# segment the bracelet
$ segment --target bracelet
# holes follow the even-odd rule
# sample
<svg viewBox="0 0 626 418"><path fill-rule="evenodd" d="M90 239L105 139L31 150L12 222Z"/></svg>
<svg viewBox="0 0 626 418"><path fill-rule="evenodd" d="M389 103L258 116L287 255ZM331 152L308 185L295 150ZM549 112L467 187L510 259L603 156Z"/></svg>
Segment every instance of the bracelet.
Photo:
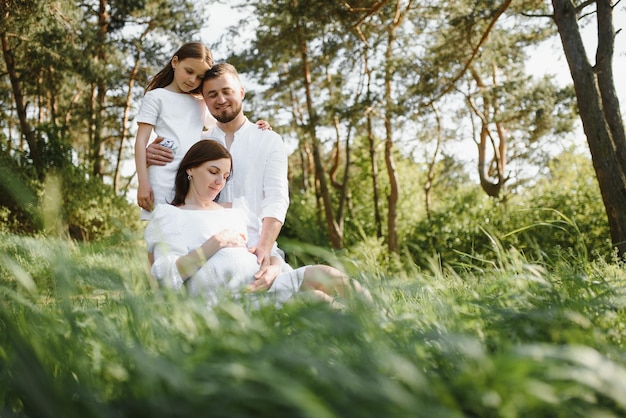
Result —
<svg viewBox="0 0 626 418"><path fill-rule="evenodd" d="M203 250L202 251L202 247L198 247L196 250L196 253L198 257L201 264L201 266L205 264L207 260Z"/></svg>

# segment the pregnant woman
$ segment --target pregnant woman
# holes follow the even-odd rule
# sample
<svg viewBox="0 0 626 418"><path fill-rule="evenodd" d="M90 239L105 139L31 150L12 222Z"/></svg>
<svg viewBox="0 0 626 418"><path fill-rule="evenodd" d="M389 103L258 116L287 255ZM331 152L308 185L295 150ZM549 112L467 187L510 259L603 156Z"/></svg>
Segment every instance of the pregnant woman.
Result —
<svg viewBox="0 0 626 418"><path fill-rule="evenodd" d="M149 251L154 252L154 263L151 270L153 275L163 286L174 288L185 286L192 295L206 297L208 305L213 305L223 296L239 296L247 293L250 285L260 273L271 275L267 292L273 303L278 306L300 291L307 291L332 304L335 296L344 296L355 289L369 299L369 293L357 282L348 278L337 269L323 265L304 266L294 270L281 272L282 258L277 254L271 257L271 268L261 273L255 256L248 247L247 236L247 223L249 219L245 208L225 207L214 201L230 176L236 174L229 151L217 141L203 140L193 145L185 155L177 171L175 182L175 196L171 204L159 204L155 207L153 216L145 232L145 238Z"/></svg>

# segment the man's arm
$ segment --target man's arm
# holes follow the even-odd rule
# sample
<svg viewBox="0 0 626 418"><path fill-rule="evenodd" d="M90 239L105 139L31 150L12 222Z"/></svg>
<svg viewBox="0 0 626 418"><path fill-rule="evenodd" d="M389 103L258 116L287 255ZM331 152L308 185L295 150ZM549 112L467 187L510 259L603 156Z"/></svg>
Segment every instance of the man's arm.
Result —
<svg viewBox="0 0 626 418"><path fill-rule="evenodd" d="M279 223L271 231L267 231L267 240L271 239L275 240L284 222L289 205L288 162L288 152L280 136L276 135L270 142L268 139L268 145L271 149L267 156L263 166L262 191L263 195L260 213L258 215L263 221L262 233L265 233L266 223L271 227L274 222Z"/></svg>
<svg viewBox="0 0 626 418"><path fill-rule="evenodd" d="M160 145L160 143L163 139L162 137L158 137L147 147L146 152L146 160L147 166L155 165L160 166L164 166L173 161L174 155L173 151L171 149L164 146Z"/></svg>
<svg viewBox="0 0 626 418"><path fill-rule="evenodd" d="M282 227L282 222L274 218L263 218L263 224L260 237L256 247L254 249L254 253L257 257L258 262L260 267L258 272L255 276L255 280L250 287L256 290L267 289L271 286L276 276L273 272L272 265L272 256L271 252L274 244L279 234Z"/></svg>
<svg viewBox="0 0 626 418"><path fill-rule="evenodd" d="M269 263L269 259L271 250L279 235L283 224L276 218L267 217L263 219L261 233L257 246L257 250L255 253L258 258L259 264Z"/></svg>
<svg viewBox="0 0 626 418"><path fill-rule="evenodd" d="M254 288L269 288L276 276L265 273L270 270L271 251L278 237L285 219L289 203L288 184L288 152L280 136L273 133L265 133L264 144L271 149L262 163L263 176L261 185L263 194L261 210L257 215L262 221L259 240L254 251L260 266L259 272L255 277Z"/></svg>

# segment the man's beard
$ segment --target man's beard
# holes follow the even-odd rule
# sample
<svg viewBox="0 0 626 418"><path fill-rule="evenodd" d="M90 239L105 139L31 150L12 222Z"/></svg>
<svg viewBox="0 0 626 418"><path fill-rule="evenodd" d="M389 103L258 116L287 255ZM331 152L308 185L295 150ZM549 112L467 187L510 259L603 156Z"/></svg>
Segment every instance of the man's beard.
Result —
<svg viewBox="0 0 626 418"><path fill-rule="evenodd" d="M234 120L239 114L241 112L242 106L240 103L238 106L234 107L230 107L230 111L228 111L223 113L213 114L212 112L212 115L218 122L223 123L228 123Z"/></svg>

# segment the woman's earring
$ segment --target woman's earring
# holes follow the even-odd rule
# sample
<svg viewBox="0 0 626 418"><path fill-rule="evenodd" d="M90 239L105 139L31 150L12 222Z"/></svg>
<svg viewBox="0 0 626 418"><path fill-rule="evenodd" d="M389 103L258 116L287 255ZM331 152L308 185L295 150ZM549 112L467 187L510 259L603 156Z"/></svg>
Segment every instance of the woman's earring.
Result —
<svg viewBox="0 0 626 418"><path fill-rule="evenodd" d="M191 181L192 177L193 176L189 175L187 177L188 181Z"/></svg>

